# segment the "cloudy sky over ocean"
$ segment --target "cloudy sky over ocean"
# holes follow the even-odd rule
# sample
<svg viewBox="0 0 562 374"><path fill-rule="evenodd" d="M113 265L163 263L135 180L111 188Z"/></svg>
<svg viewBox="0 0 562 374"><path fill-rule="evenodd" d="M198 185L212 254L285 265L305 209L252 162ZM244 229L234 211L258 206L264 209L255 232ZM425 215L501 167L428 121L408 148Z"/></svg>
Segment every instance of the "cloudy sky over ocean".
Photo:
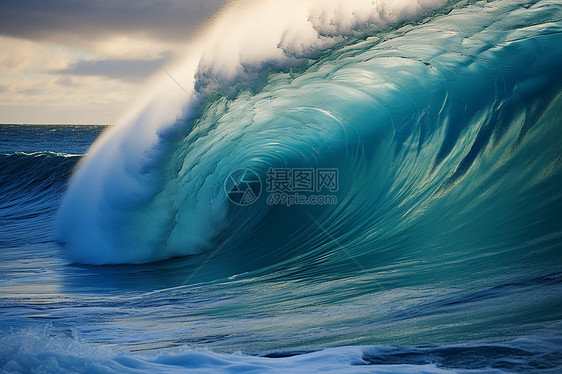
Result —
<svg viewBox="0 0 562 374"><path fill-rule="evenodd" d="M138 96L147 90L147 81L164 66L177 60L185 54L190 40L198 27L224 4L225 0L141 0L137 1L111 0L92 1L78 0L34 1L28 0L7 0L0 3L0 123L55 123L114 124Z"/></svg>

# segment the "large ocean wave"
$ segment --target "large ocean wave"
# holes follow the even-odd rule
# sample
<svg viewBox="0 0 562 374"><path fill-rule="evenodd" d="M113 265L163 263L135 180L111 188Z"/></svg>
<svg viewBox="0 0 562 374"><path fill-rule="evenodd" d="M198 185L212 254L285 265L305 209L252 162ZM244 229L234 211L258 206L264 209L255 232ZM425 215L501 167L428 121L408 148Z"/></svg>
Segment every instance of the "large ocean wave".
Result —
<svg viewBox="0 0 562 374"><path fill-rule="evenodd" d="M337 267L352 257L366 268L400 258L437 264L461 263L479 258L508 257L540 261L558 256L558 248L549 246L538 254L533 245L560 239L559 226L561 170L560 161L561 76L558 71L562 57L560 4L554 1L500 1L448 4L439 1L365 2L295 2L292 6L271 2L227 8L209 28L188 60L164 78L159 89L96 143L73 178L59 213L57 232L69 257L78 262L95 264L151 262L208 250L227 240L232 269L242 272L295 261L326 262ZM238 169L251 169L265 182L269 167L338 168L340 184L335 205L290 208L267 205L264 196L249 207L230 205L223 188L228 174Z"/></svg>

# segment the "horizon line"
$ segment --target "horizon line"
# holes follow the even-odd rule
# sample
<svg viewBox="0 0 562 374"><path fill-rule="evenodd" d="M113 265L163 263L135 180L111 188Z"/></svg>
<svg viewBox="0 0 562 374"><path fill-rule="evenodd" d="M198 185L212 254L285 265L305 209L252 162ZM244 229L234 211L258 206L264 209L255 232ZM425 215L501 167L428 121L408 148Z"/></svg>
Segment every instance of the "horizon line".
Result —
<svg viewBox="0 0 562 374"><path fill-rule="evenodd" d="M112 126L111 124L107 124L81 123L0 123L0 126Z"/></svg>

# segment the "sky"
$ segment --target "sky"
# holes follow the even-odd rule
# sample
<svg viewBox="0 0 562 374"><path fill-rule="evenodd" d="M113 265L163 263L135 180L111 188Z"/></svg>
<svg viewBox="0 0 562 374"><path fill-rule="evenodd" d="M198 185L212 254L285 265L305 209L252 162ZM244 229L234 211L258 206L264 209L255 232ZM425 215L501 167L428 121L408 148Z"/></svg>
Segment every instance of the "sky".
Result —
<svg viewBox="0 0 562 374"><path fill-rule="evenodd" d="M225 0L2 0L0 4L0 123L33 124L93 124L110 125L116 122L149 86L150 77L162 70L161 66L174 62L184 56L190 40L199 27L224 4Z"/></svg>

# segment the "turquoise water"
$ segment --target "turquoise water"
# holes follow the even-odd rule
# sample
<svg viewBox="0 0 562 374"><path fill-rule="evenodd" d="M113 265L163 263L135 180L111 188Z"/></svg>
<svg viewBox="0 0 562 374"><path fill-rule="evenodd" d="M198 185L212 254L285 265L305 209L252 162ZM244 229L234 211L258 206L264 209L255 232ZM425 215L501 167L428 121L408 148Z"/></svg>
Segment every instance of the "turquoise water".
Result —
<svg viewBox="0 0 562 374"><path fill-rule="evenodd" d="M161 110L159 99L149 99L132 118L106 131L84 158L79 156L100 132L99 128L57 128L61 135L35 147L20 127L3 127L2 176L2 310L3 353L0 362L4 370L99 371L287 372L331 370L335 372L557 372L561 368L562 265L562 180L561 107L562 7L557 1L499 1L450 4L383 28L360 28L322 49L284 60L242 64L244 71L230 78L200 64L192 94L176 113ZM272 170L337 170L338 188L302 193L305 198L319 193L335 198L335 203L275 204L269 190ZM261 192L242 206L228 199L259 179Z"/></svg>

